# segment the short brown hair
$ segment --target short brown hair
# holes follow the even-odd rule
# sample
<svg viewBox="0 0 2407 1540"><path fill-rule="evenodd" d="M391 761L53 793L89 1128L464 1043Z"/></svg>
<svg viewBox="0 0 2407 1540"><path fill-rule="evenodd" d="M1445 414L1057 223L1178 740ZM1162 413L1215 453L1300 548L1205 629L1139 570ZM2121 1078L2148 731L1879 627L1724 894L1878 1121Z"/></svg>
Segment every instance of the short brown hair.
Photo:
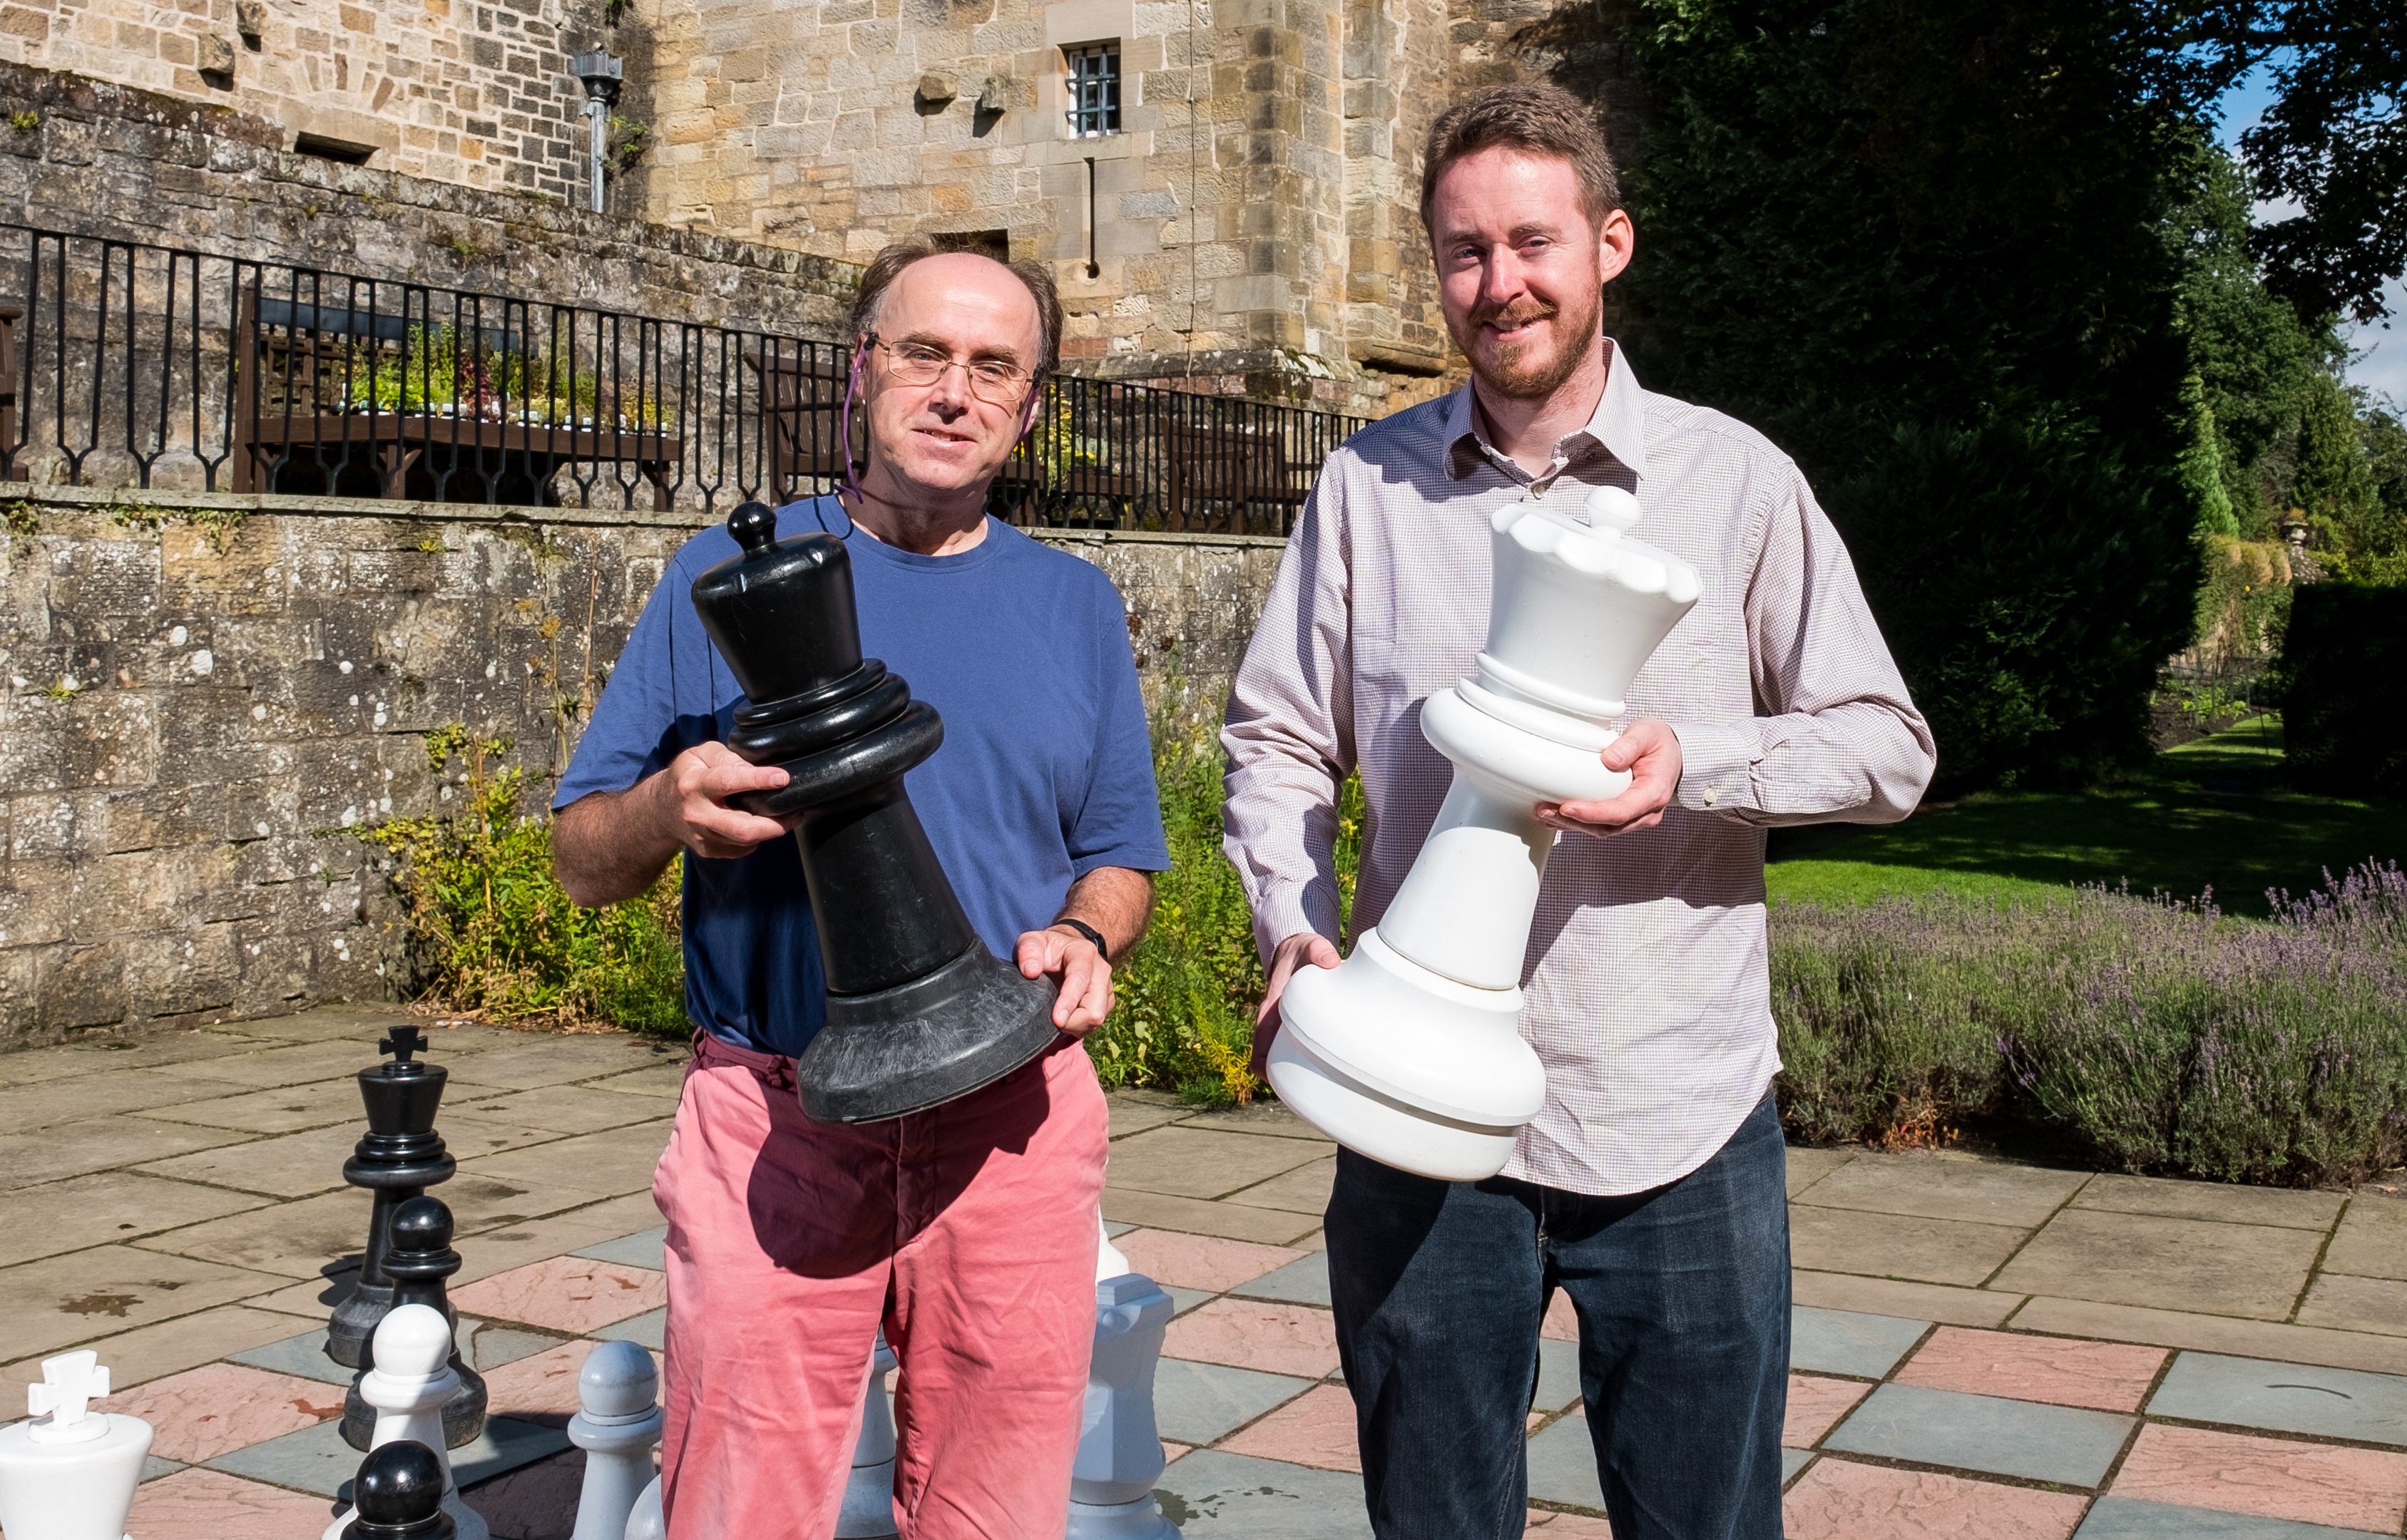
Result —
<svg viewBox="0 0 2407 1540"><path fill-rule="evenodd" d="M888 245L876 253L863 272L848 312L847 323L855 340L876 330L876 321L886 292L904 271L916 262L938 255L955 253L984 255L967 243L917 233ZM1018 259L1000 263L1025 285L1040 312L1042 356L1031 373L1039 383L1051 373L1060 355L1064 315L1054 278L1040 263Z"/></svg>
<svg viewBox="0 0 2407 1540"><path fill-rule="evenodd" d="M1601 227L1605 217L1621 207L1617 171L1602 134L1586 105L1574 94L1550 83L1522 83L1488 88L1450 107L1432 125L1425 149L1419 210L1425 230L1429 229L1437 180L1450 164L1486 149L1502 147L1533 156L1569 161L1579 181L1581 208L1592 226Z"/></svg>

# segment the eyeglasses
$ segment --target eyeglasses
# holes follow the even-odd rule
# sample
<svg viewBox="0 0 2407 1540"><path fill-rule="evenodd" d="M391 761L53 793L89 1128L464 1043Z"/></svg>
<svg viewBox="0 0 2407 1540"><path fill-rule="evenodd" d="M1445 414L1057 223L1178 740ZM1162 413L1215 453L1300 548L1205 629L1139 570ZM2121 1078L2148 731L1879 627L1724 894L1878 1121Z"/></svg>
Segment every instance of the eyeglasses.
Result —
<svg viewBox="0 0 2407 1540"><path fill-rule="evenodd" d="M957 360L940 349L919 343L888 344L872 332L865 340L868 346L887 353L889 375L900 384L915 387L933 386L956 365L963 369L972 393L989 403L1009 407L1018 405L1024 398L1033 376L1010 362L993 359Z"/></svg>

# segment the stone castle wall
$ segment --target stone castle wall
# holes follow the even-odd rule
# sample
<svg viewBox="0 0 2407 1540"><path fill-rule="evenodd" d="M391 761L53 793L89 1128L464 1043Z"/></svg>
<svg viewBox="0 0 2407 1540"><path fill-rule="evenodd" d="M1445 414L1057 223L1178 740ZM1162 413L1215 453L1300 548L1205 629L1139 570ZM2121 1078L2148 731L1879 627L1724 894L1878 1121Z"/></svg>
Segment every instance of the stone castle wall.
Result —
<svg viewBox="0 0 2407 1540"><path fill-rule="evenodd" d="M458 797L460 768L431 769L424 736L452 722L512 742L506 762L527 770L534 807L570 756L585 712L666 560L695 528L681 518L278 497L199 497L134 505L79 490L7 487L0 503L0 1049L99 1031L283 1013L321 1000L390 998L405 968L380 855L347 831L385 819L439 811ZM1216 713L1279 556L1278 543L1241 537L1071 536L1054 537L1113 574L1129 604L1132 637L1151 703L1181 731Z"/></svg>

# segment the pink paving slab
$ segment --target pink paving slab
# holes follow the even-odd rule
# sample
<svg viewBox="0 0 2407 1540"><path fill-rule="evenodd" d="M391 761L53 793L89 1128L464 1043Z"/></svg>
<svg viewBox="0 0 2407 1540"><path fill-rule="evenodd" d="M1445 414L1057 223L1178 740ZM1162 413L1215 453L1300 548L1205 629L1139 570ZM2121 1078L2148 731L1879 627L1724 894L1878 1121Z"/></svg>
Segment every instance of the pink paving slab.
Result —
<svg viewBox="0 0 2407 1540"><path fill-rule="evenodd" d="M1929 1388L2128 1413L2138 1411L2167 1355L2165 1349L2034 1335L1942 1325L1894 1378L1900 1382Z"/></svg>
<svg viewBox="0 0 2407 1540"><path fill-rule="evenodd" d="M1850 1409L1873 1388L1866 1383L1791 1373L1788 1377L1786 1419L1781 1441L1784 1447L1804 1448L1813 1447Z"/></svg>
<svg viewBox="0 0 2407 1540"><path fill-rule="evenodd" d="M1131 1268L1167 1285L1218 1293L1256 1279L1307 1253L1296 1249L1164 1231L1138 1229L1117 1237L1113 1243L1129 1260Z"/></svg>
<svg viewBox="0 0 2407 1540"><path fill-rule="evenodd" d="M1355 1408L1350 1395L1343 1387L1324 1385L1312 1389L1216 1447L1229 1451L1320 1468L1360 1473L1362 1469L1357 1445Z"/></svg>
<svg viewBox="0 0 2407 1540"><path fill-rule="evenodd" d="M1163 1440L1162 1445L1165 1456L1165 1463L1174 1462L1186 1453L1190 1452L1194 1446L1188 1445Z"/></svg>
<svg viewBox="0 0 2407 1540"><path fill-rule="evenodd" d="M2144 1427L2112 1486L2115 1495L2304 1523L2396 1534L2407 1514L2407 1455L2153 1424Z"/></svg>
<svg viewBox="0 0 2407 1540"><path fill-rule="evenodd" d="M1611 1540L1612 1531L1606 1519L1588 1516L1529 1510L1524 1540Z"/></svg>
<svg viewBox="0 0 2407 1540"><path fill-rule="evenodd" d="M344 1387L227 1363L217 1363L151 1381L105 1401L106 1408L147 1420L154 1430L152 1454L191 1465L307 1427L342 1412Z"/></svg>
<svg viewBox="0 0 2407 1540"><path fill-rule="evenodd" d="M1576 1342L1579 1337L1577 1316L1569 1295L1559 1290L1550 1301L1542 1322L1542 1335L1546 1337L1564 1341Z"/></svg>
<svg viewBox="0 0 2407 1540"><path fill-rule="evenodd" d="M658 1271L563 1255L499 1274L451 1292L451 1300L462 1313L481 1319L521 1322L580 1335L666 1305L666 1275Z"/></svg>
<svg viewBox="0 0 2407 1540"><path fill-rule="evenodd" d="M491 1413L564 1425L565 1419L578 1410L577 1378L594 1343L577 1340L485 1372Z"/></svg>
<svg viewBox="0 0 2407 1540"><path fill-rule="evenodd" d="M1825 1457L1816 1462L1789 1491L1783 1505L1786 1540L2069 1540L2088 1502L2085 1496L2003 1486L1949 1476L1871 1466Z"/></svg>
<svg viewBox="0 0 2407 1540"><path fill-rule="evenodd" d="M488 1521L494 1540L570 1540L582 1485L585 1456L582 1450L571 1449L474 1487L463 1494L467 1504Z"/></svg>
<svg viewBox="0 0 2407 1540"><path fill-rule="evenodd" d="M179 1471L139 1487L126 1524L130 1533L149 1540L318 1540L333 1515L334 1505L324 1499L293 1492L209 1470L194 1468Z"/></svg>
<svg viewBox="0 0 2407 1540"><path fill-rule="evenodd" d="M1163 1349L1168 1356L1317 1379L1336 1370L1339 1360L1331 1311L1290 1304L1223 1299L1211 1302L1171 1322Z"/></svg>

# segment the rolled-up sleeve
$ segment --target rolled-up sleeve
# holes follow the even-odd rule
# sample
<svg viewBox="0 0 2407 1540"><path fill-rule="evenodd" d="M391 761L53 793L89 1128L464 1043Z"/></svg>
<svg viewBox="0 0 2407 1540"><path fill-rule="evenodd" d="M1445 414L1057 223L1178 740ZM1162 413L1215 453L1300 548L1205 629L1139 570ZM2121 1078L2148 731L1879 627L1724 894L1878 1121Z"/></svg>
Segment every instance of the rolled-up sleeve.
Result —
<svg viewBox="0 0 2407 1540"><path fill-rule="evenodd" d="M1229 699L1221 742L1228 756L1223 848L1238 872L1253 915L1257 944L1266 960L1282 939L1308 929L1336 940L1341 911L1334 866L1339 789L1355 762L1351 703L1350 575L1346 558L1343 480L1334 459L1319 479L1288 545Z"/></svg>
<svg viewBox="0 0 2407 1540"><path fill-rule="evenodd" d="M1916 808L1936 768L1935 745L1929 726L1915 706L1861 591L1851 559L1835 530L1792 466L1765 512L1762 539L1745 600L1754 691L1760 714L1746 719L1674 720L1684 761L1677 800L1682 807L1759 826L1825 822L1888 823L1903 819Z"/></svg>

